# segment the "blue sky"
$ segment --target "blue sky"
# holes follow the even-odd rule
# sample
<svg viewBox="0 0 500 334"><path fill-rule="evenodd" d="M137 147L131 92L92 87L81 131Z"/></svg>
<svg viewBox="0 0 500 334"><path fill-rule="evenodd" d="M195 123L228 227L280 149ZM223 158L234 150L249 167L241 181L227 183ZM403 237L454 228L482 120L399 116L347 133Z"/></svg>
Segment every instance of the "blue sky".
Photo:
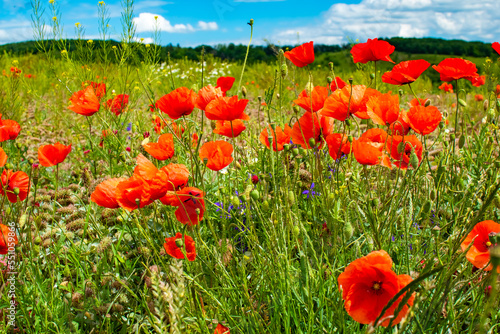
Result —
<svg viewBox="0 0 500 334"><path fill-rule="evenodd" d="M211 45L222 43L248 43L250 29L246 23L252 18L255 22L253 44L264 44L268 41L278 45L303 43L312 40L316 43L331 44L342 44L352 40L364 41L368 38L400 36L405 37L438 37L450 39L478 40L487 42L500 41L500 0L343 0L339 1L265 0L135 0L134 21L137 27L137 37L150 43L155 19L161 30L161 44L178 44L182 46ZM29 0L1 0L0 7L0 44L33 39L31 24L32 5ZM64 37L73 38L75 34L75 23L79 22L85 30L85 39L98 39L98 1L82 1L54 0L60 11L60 19ZM121 4L119 0L109 0L104 3L110 14L109 33L111 38L119 40L121 31ZM49 0L40 0L45 9L45 22L50 25L52 17Z"/></svg>

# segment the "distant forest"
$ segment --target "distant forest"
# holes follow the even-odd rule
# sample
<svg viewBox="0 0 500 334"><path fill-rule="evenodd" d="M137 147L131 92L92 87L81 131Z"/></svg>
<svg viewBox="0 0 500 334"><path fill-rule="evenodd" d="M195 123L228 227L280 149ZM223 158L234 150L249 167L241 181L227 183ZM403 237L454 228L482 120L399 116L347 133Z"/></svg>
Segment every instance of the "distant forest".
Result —
<svg viewBox="0 0 500 334"><path fill-rule="evenodd" d="M395 37L391 38L381 38L396 47L396 51L403 53L416 54L433 54L457 56L472 57L492 57L496 55L490 44L481 42L469 42L461 40L447 40L435 38L410 38ZM234 62L242 61L244 59L247 47L246 45L237 45L231 44L222 44L215 46L202 45L195 47L185 47L175 46L171 44L162 47L159 51L161 60L165 61L169 54L171 59L181 59L198 60L203 47L206 53L218 59ZM251 46L248 58L248 63L263 62L271 62L275 60L278 47L273 45L265 46ZM36 54L39 52L34 41L14 43L0 45L0 55L5 53L13 55ZM327 53L332 53L350 49L351 45L347 44L341 45L325 45L319 44L314 46L316 54ZM67 40L67 47L68 51L72 51L76 49L76 40ZM107 41L107 48L114 45L119 46L121 42L111 41ZM94 41L94 50L98 50L101 44L99 41ZM292 46L282 46L283 49L292 48ZM49 46L55 41L47 41Z"/></svg>

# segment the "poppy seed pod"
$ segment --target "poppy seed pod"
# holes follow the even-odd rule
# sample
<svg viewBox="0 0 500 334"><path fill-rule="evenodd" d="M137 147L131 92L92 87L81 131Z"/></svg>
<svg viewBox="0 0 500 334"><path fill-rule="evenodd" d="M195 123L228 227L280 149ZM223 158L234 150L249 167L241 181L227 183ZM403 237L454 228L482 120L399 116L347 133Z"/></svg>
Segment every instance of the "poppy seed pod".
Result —
<svg viewBox="0 0 500 334"><path fill-rule="evenodd" d="M295 105L293 106L293 110L297 115L299 113L300 109L301 108L297 105Z"/></svg>
<svg viewBox="0 0 500 334"><path fill-rule="evenodd" d="M349 127L351 126L351 121L348 117L345 121L346 126Z"/></svg>
<svg viewBox="0 0 500 334"><path fill-rule="evenodd" d="M309 141L309 145L311 148L315 147L316 143L315 139L314 138L310 138Z"/></svg>
<svg viewBox="0 0 500 334"><path fill-rule="evenodd" d="M351 76L348 80L350 85L352 86L353 80L353 79Z"/></svg>
<svg viewBox="0 0 500 334"><path fill-rule="evenodd" d="M184 247L183 246L183 242L182 239L176 239L175 242L176 246L180 248Z"/></svg>
<svg viewBox="0 0 500 334"><path fill-rule="evenodd" d="M328 84L331 84L333 80L332 77L328 76L327 79Z"/></svg>

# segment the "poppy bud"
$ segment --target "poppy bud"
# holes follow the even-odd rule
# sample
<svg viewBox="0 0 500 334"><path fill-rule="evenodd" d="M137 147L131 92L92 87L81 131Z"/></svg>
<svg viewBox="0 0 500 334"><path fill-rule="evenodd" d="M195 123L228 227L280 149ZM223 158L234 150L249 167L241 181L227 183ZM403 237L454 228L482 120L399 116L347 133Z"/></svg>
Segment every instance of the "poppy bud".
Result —
<svg viewBox="0 0 500 334"><path fill-rule="evenodd" d="M427 99L424 104L425 108L426 107L430 106L431 102L431 100L429 99Z"/></svg>
<svg viewBox="0 0 500 334"><path fill-rule="evenodd" d="M203 164L206 166L208 162L208 158L204 157L206 158L203 158Z"/></svg>
<svg viewBox="0 0 500 334"><path fill-rule="evenodd" d="M410 163L414 169L418 168L419 163L419 159L418 159L417 155L414 150L413 150L410 156Z"/></svg>
<svg viewBox="0 0 500 334"><path fill-rule="evenodd" d="M346 126L349 127L351 126L351 121L348 117L345 121Z"/></svg>
<svg viewBox="0 0 500 334"><path fill-rule="evenodd" d="M303 156L307 155L306 154L306 150L304 148L300 147L299 149L299 153Z"/></svg>
<svg viewBox="0 0 500 334"><path fill-rule="evenodd" d="M461 106L466 107L467 105L467 104L464 100L460 99L458 99L458 102Z"/></svg>
<svg viewBox="0 0 500 334"><path fill-rule="evenodd" d="M466 140L465 136L462 134L459 139L458 147L461 149L461 147L462 149L464 145Z"/></svg>
<svg viewBox="0 0 500 334"><path fill-rule="evenodd" d="M333 80L332 77L328 76L327 79L328 84L331 84Z"/></svg>
<svg viewBox="0 0 500 334"><path fill-rule="evenodd" d="M247 90L245 86L243 86L242 85L241 90L243 97L245 97L246 99L247 94Z"/></svg>
<svg viewBox="0 0 500 334"><path fill-rule="evenodd" d="M314 138L311 137L309 140L309 145L311 148L315 147L316 143Z"/></svg>
<svg viewBox="0 0 500 334"><path fill-rule="evenodd" d="M176 246L180 248L184 247L183 246L183 241L180 237L179 239L176 239L175 242Z"/></svg>
<svg viewBox="0 0 500 334"><path fill-rule="evenodd" d="M285 144L283 145L285 152L288 152L290 149L290 144Z"/></svg>
<svg viewBox="0 0 500 334"><path fill-rule="evenodd" d="M293 148L292 150L292 154L293 156L297 156L299 153L299 149L297 148Z"/></svg>
<svg viewBox="0 0 500 334"><path fill-rule="evenodd" d="M13 191L15 195L19 195L20 191L21 190L17 187L16 186L13 190Z"/></svg>
<svg viewBox="0 0 500 334"><path fill-rule="evenodd" d="M402 154L404 152L405 148L405 141L404 143L403 141L399 143L397 147L397 150L398 154Z"/></svg>
<svg viewBox="0 0 500 334"><path fill-rule="evenodd" d="M231 199L231 204L235 207L239 207L241 204L240 200L238 196L232 196Z"/></svg>
<svg viewBox="0 0 500 334"><path fill-rule="evenodd" d="M353 80L353 79L351 76L348 80L350 85L352 86Z"/></svg>
<svg viewBox="0 0 500 334"><path fill-rule="evenodd" d="M370 77L372 80L375 79L375 73L370 73Z"/></svg>
<svg viewBox="0 0 500 334"><path fill-rule="evenodd" d="M487 100L485 100L483 104L483 110L486 111L488 110L489 105L489 101Z"/></svg>
<svg viewBox="0 0 500 334"><path fill-rule="evenodd" d="M433 189L430 194L430 198L432 202L433 201L436 199L436 193L434 189Z"/></svg>
<svg viewBox="0 0 500 334"><path fill-rule="evenodd" d="M441 121L439 124L439 128L442 129L446 126L445 125L444 121Z"/></svg>
<svg viewBox="0 0 500 334"><path fill-rule="evenodd" d="M343 233L344 237L345 240L349 240L353 235L354 231L354 229L351 223L349 222L345 222L343 229Z"/></svg>
<svg viewBox="0 0 500 334"><path fill-rule="evenodd" d="M297 105L295 105L293 106L293 110L295 113L299 113L300 109L301 108Z"/></svg>
<svg viewBox="0 0 500 334"><path fill-rule="evenodd" d="M287 75L288 71L286 63L283 63L281 66L281 73L282 77L285 77Z"/></svg>
<svg viewBox="0 0 500 334"><path fill-rule="evenodd" d="M450 142L454 142L456 137L454 133L450 134Z"/></svg>
<svg viewBox="0 0 500 334"><path fill-rule="evenodd" d="M270 208L269 203L266 199L262 204L262 210L265 212L269 211Z"/></svg>
<svg viewBox="0 0 500 334"><path fill-rule="evenodd" d="M252 20L251 18L248 24L251 26L253 26L254 22L253 18Z"/></svg>
<svg viewBox="0 0 500 334"><path fill-rule="evenodd" d="M64 276L69 277L71 276L71 272L68 266L69 265L66 265L63 271Z"/></svg>
<svg viewBox="0 0 500 334"><path fill-rule="evenodd" d="M333 62L329 62L330 71L331 69L332 71L334 67L334 63Z"/></svg>
<svg viewBox="0 0 500 334"><path fill-rule="evenodd" d="M293 191L289 191L288 194L288 203L290 206L294 206L293 205L295 201L295 197Z"/></svg>
<svg viewBox="0 0 500 334"><path fill-rule="evenodd" d="M250 197L254 200L256 201L259 200L260 196L260 194L258 190L255 189L250 192Z"/></svg>
<svg viewBox="0 0 500 334"><path fill-rule="evenodd" d="M353 141L353 136L351 135L348 136L348 140L351 144Z"/></svg>
<svg viewBox="0 0 500 334"><path fill-rule="evenodd" d="M490 108L488 112L488 115L490 118L494 118L496 115L495 110L492 108Z"/></svg>

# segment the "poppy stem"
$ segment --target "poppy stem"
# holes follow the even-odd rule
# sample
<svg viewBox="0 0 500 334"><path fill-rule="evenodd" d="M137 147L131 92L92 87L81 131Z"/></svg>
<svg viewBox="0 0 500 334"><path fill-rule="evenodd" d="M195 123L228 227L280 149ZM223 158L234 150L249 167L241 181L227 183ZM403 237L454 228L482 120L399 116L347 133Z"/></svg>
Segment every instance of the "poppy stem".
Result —
<svg viewBox="0 0 500 334"><path fill-rule="evenodd" d="M423 105L422 104L420 100L417 96L412 87L411 88L411 84L408 84L408 86L414 97L416 98L419 105Z"/></svg>
<svg viewBox="0 0 500 334"><path fill-rule="evenodd" d="M245 69L248 56L250 47L252 41L253 35L253 19L251 19L249 24L251 28L250 39L248 44L246 53L242 69L237 89L239 90L237 91L241 91L241 84L243 76Z"/></svg>
<svg viewBox="0 0 500 334"><path fill-rule="evenodd" d="M89 116L84 117L86 118L89 125L89 141L92 154L93 155L94 155L94 151L92 141L92 124ZM94 176L95 178L97 173L95 159L92 159L92 163L94 172Z"/></svg>

